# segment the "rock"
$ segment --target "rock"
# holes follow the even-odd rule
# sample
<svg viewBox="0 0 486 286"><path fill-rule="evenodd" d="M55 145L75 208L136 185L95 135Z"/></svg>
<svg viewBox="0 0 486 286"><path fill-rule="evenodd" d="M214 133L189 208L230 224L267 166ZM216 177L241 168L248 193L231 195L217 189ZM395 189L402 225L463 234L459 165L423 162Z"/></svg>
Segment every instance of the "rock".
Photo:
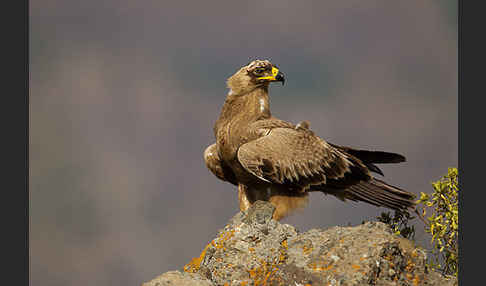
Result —
<svg viewBox="0 0 486 286"><path fill-rule="evenodd" d="M395 235L386 224L378 222L369 222L353 227L333 227L326 230L314 229L300 234L292 225L279 223L271 218L275 208L269 203L258 201L245 213L241 212L235 215L230 221L205 248L199 257L194 258L183 269L184 273L178 272L168 272L144 285L270 285L412 285L458 285L455 277L447 278L434 271L426 268L426 252L414 246L413 242Z"/></svg>
<svg viewBox="0 0 486 286"><path fill-rule="evenodd" d="M213 286L214 284L210 281L200 276L201 275L186 273L182 273L178 271L169 271L157 277L151 281L146 283L142 284L142 286L191 286L195 285L208 286Z"/></svg>

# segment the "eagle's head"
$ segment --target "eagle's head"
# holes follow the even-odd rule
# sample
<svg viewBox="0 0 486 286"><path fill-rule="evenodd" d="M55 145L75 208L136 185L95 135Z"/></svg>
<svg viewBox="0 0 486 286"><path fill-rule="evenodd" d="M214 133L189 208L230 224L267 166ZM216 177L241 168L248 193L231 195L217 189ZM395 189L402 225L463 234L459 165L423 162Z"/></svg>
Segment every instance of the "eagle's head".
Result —
<svg viewBox="0 0 486 286"><path fill-rule="evenodd" d="M282 86L285 81L284 75L278 69L278 68L267 60L255 60L246 65L241 68L233 75L228 79L227 84L230 89L230 94L235 95L243 95L252 91L257 88L262 87L268 87L270 82L282 82Z"/></svg>

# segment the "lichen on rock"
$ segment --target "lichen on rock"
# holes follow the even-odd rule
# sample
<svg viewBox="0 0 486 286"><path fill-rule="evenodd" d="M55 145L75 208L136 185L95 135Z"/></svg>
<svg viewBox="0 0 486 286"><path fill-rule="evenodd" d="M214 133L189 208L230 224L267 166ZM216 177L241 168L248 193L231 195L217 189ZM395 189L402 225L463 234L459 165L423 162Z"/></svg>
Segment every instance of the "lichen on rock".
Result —
<svg viewBox="0 0 486 286"><path fill-rule="evenodd" d="M204 249L199 256L193 259L183 268L183 272L168 272L158 277L184 279L184 284L154 284L155 279L144 286L167 285L241 285L251 286L274 285L424 285L457 285L457 279L452 277L447 278L427 268L425 251L414 246L412 242L393 234L388 225L378 222L369 222L353 227L333 227L326 230L320 229L312 229L306 232L300 233L291 225L279 223L271 218L275 209L270 203L258 201L245 213L240 211L230 221ZM193 278L193 284L187 284L189 280Z"/></svg>

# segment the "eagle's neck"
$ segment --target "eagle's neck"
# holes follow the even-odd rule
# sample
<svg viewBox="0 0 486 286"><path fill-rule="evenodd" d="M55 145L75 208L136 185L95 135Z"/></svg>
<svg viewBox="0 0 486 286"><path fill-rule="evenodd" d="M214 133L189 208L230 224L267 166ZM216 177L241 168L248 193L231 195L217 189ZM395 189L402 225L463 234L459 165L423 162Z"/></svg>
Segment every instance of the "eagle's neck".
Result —
<svg viewBox="0 0 486 286"><path fill-rule="evenodd" d="M235 120L242 120L248 123L261 119L269 118L271 115L269 105L268 87L264 86L264 87L257 88L250 92L244 95L234 95L229 93L223 106L219 120L227 122Z"/></svg>
<svg viewBox="0 0 486 286"><path fill-rule="evenodd" d="M236 95L228 94L220 115L214 126L214 132L216 139L218 151L222 159L226 161L230 161L236 158L237 151L240 145L245 143L251 136L251 129L247 127L255 121L271 117L269 106L268 88L261 87L254 90L244 95Z"/></svg>

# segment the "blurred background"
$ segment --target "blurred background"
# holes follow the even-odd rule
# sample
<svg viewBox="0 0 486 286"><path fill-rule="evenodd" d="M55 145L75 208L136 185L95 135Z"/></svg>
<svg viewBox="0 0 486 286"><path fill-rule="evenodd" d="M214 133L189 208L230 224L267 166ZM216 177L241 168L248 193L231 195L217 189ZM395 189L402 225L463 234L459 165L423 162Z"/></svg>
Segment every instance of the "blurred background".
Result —
<svg viewBox="0 0 486 286"><path fill-rule="evenodd" d="M382 1L221 1L33 0L30 4L30 285L138 285L166 271L180 269L206 245L238 210L236 187L219 180L205 167L202 154L206 147L214 142L212 129L226 96L225 79L252 59L268 59L286 73L286 86L275 84L270 89L272 115L293 122L310 119L312 129L323 138L336 144L402 153L408 158L406 163L381 166L386 181L416 193L432 191L431 183L458 165L458 72L457 1L436 0ZM386 210L362 203L344 203L330 196L312 193L307 209L284 220L302 231L339 225L355 225L373 219ZM418 220L416 240L425 248L430 239L422 230L423 224Z"/></svg>

